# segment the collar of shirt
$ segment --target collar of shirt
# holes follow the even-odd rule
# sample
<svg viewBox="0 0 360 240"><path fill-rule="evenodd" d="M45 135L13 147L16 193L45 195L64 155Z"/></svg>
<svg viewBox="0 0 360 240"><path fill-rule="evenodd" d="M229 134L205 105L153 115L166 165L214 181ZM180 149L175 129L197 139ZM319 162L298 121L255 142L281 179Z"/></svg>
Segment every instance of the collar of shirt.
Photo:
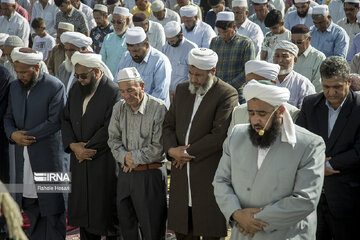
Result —
<svg viewBox="0 0 360 240"><path fill-rule="evenodd" d="M327 32L331 32L333 27L334 27L334 24L331 19L331 22L329 26L326 30Z"/></svg>
<svg viewBox="0 0 360 240"><path fill-rule="evenodd" d="M140 106L139 109L137 109L134 113L134 110L133 112L131 108L126 102L126 104L128 108L133 114L137 114L139 113L143 115L144 115L146 107L146 105L148 101L148 97L146 93L144 91L144 96Z"/></svg>
<svg viewBox="0 0 360 240"><path fill-rule="evenodd" d="M80 4L78 10L82 12L83 10L83 3L80 2Z"/></svg>
<svg viewBox="0 0 360 240"><path fill-rule="evenodd" d="M294 74L294 70L293 70L284 78L283 82L280 83L280 82L277 77L276 81L276 85L280 85L280 86L290 79L291 79L293 74Z"/></svg>
<svg viewBox="0 0 360 240"><path fill-rule="evenodd" d="M153 48L150 46L149 45L149 50L147 54L144 58L141 63L138 64L142 64L143 62L147 63L149 61L150 55L152 51Z"/></svg>
<svg viewBox="0 0 360 240"><path fill-rule="evenodd" d="M244 22L242 24L238 29L247 29L245 28L249 25L250 19L249 21L247 17Z"/></svg>
<svg viewBox="0 0 360 240"><path fill-rule="evenodd" d="M153 31L152 25L153 25L151 20L148 20L149 24L149 26L148 30L146 34L151 33L152 33L152 29Z"/></svg>
<svg viewBox="0 0 360 240"><path fill-rule="evenodd" d="M325 104L328 108L331 113L335 113L340 112L341 109L344 103L348 97L349 96L349 92L348 94L344 99L340 105L336 110L331 106L327 99L326 100Z"/></svg>
<svg viewBox="0 0 360 240"><path fill-rule="evenodd" d="M65 16L65 17L69 18L72 17L72 16L75 11L75 7L72 6L72 7L68 15L64 14Z"/></svg>
<svg viewBox="0 0 360 240"><path fill-rule="evenodd" d="M301 56L304 56L306 58L310 52L312 48L312 47L310 44L309 47L305 50Z"/></svg>

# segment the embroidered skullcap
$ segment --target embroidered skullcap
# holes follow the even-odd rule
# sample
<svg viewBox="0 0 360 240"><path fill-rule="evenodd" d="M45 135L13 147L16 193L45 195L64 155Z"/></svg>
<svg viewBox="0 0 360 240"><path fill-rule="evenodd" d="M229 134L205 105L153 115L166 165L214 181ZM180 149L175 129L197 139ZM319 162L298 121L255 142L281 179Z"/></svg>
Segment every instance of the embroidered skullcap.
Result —
<svg viewBox="0 0 360 240"><path fill-rule="evenodd" d="M156 0L152 2L151 7L152 11L155 12L159 12L163 10L164 8L164 3L160 0Z"/></svg>
<svg viewBox="0 0 360 240"><path fill-rule="evenodd" d="M217 15L217 17L216 21L228 21L230 22L235 20L234 15L234 13L233 12L225 11L221 11L223 12L219 12Z"/></svg>
<svg viewBox="0 0 360 240"><path fill-rule="evenodd" d="M280 66L277 64L270 63L266 61L258 60L250 60L245 63L245 75L252 73L256 74L262 77L267 80L276 80L280 70Z"/></svg>
<svg viewBox="0 0 360 240"><path fill-rule="evenodd" d="M129 10L128 8L120 7L115 7L113 13L113 15L119 14L118 15L128 16L130 15Z"/></svg>
<svg viewBox="0 0 360 240"><path fill-rule="evenodd" d="M295 3L306 3L310 1L311 0L294 0Z"/></svg>
<svg viewBox="0 0 360 240"><path fill-rule="evenodd" d="M58 27L58 29L68 30L66 31L74 32L74 25L70 23L64 22L59 22Z"/></svg>
<svg viewBox="0 0 360 240"><path fill-rule="evenodd" d="M310 32L310 30L308 26L304 24L298 24L294 26L291 29L291 33L294 34L305 34Z"/></svg>
<svg viewBox="0 0 360 240"><path fill-rule="evenodd" d="M146 15L143 13L137 13L133 15L132 19L134 23L142 22L146 20Z"/></svg>
<svg viewBox="0 0 360 240"><path fill-rule="evenodd" d="M101 11L107 13L108 13L108 7L102 4L95 4L94 9L95 10Z"/></svg>
<svg viewBox="0 0 360 240"><path fill-rule="evenodd" d="M118 82L133 81L131 80L139 81L143 81L140 75L140 74L135 67L127 67L129 68L125 68L119 71L117 77Z"/></svg>
<svg viewBox="0 0 360 240"><path fill-rule="evenodd" d="M25 48L17 47L13 49L11 53L11 58L13 62L18 62L30 65L35 65L41 62L43 58L43 57L42 53L36 51L30 48Z"/></svg>
<svg viewBox="0 0 360 240"><path fill-rule="evenodd" d="M146 38L146 34L143 28L139 27L132 27L126 31L126 43L132 45L142 43Z"/></svg>
<svg viewBox="0 0 360 240"><path fill-rule="evenodd" d="M248 7L248 5L247 0L236 0L232 1L232 5L233 9L235 7Z"/></svg>
<svg viewBox="0 0 360 240"><path fill-rule="evenodd" d="M91 38L81 33L77 32L63 32L65 33L61 34L60 39L63 44L68 43L70 43L80 48L89 47L92 43L93 42Z"/></svg>
<svg viewBox="0 0 360 240"><path fill-rule="evenodd" d="M312 15L319 15L328 16L329 14L328 6L326 5L316 5L318 6L314 6L312 11Z"/></svg>
<svg viewBox="0 0 360 240"><path fill-rule="evenodd" d="M0 33L0 45L4 45L5 42L9 36L9 34L4 33Z"/></svg>
<svg viewBox="0 0 360 240"><path fill-rule="evenodd" d="M17 36L13 35L9 35L5 41L4 46L19 47L24 47L24 43L23 43L22 39Z"/></svg>
<svg viewBox="0 0 360 240"><path fill-rule="evenodd" d="M218 56L213 50L206 48L194 48L189 52L188 59L189 65L192 65L199 69L204 70L210 70L217 66L216 65L218 61Z"/></svg>
<svg viewBox="0 0 360 240"><path fill-rule="evenodd" d="M268 3L268 0L252 0L253 3L260 4L264 4Z"/></svg>
<svg viewBox="0 0 360 240"><path fill-rule="evenodd" d="M298 54L299 49L298 48L294 43L284 40L282 40L278 42L275 46L274 50L276 51L278 49L283 49L288 51L294 55L295 56L299 55Z"/></svg>
<svg viewBox="0 0 360 240"><path fill-rule="evenodd" d="M181 26L178 22L174 21L172 21L168 22L164 27L164 31L165 31L166 38L171 38L176 36L181 30Z"/></svg>
<svg viewBox="0 0 360 240"><path fill-rule="evenodd" d="M198 14L198 10L196 6L191 5L187 5L180 8L180 16L190 17L194 17L195 16Z"/></svg>

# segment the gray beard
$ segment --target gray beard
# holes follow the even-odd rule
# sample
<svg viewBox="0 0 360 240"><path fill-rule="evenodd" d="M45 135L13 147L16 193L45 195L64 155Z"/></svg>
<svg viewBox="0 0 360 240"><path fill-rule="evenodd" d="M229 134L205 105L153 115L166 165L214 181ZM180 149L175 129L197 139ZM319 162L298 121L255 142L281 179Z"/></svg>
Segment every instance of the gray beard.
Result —
<svg viewBox="0 0 360 240"><path fill-rule="evenodd" d="M116 31L114 28L114 33L119 36L120 35L121 35L126 32L127 28L125 27L128 27L124 25L122 29L120 31Z"/></svg>
<svg viewBox="0 0 360 240"><path fill-rule="evenodd" d="M74 67L71 61L66 54L65 58L64 65L67 72L72 72Z"/></svg>
<svg viewBox="0 0 360 240"><path fill-rule="evenodd" d="M209 74L206 82L201 86L196 88L191 82L190 80L189 85L189 87L188 88L191 94L193 94L204 95L212 86L214 82L213 78L215 78L210 74Z"/></svg>
<svg viewBox="0 0 360 240"><path fill-rule="evenodd" d="M288 69L280 70L278 75L285 75L290 73L293 69L295 64L294 63L294 58L291 64Z"/></svg>

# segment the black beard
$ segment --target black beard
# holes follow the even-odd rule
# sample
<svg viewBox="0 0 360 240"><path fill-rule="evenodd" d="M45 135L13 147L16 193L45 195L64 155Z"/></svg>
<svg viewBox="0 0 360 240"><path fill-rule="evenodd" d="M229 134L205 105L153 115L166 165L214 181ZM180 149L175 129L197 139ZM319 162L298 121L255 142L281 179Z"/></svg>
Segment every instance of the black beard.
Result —
<svg viewBox="0 0 360 240"><path fill-rule="evenodd" d="M272 124L269 129L265 131L263 136L260 136L258 132L256 132L250 124L248 130L249 136L250 134L250 139L253 145L257 147L264 148L268 148L273 144L280 133L280 129L281 125L279 119L275 116L274 120Z"/></svg>
<svg viewBox="0 0 360 240"><path fill-rule="evenodd" d="M79 83L80 84L80 88L82 96L85 97L86 97L90 95L95 91L96 85L96 79L94 75L92 75L92 76L89 83L88 84L84 86Z"/></svg>
<svg viewBox="0 0 360 240"><path fill-rule="evenodd" d="M188 28L185 26L186 31L189 32L190 32L195 28L196 24L196 22L193 27L189 28Z"/></svg>
<svg viewBox="0 0 360 240"><path fill-rule="evenodd" d="M180 44L182 40L182 39L179 38L177 42L171 45L172 44L169 44L173 47L178 47Z"/></svg>
<svg viewBox="0 0 360 240"><path fill-rule="evenodd" d="M36 71L34 71L30 80L28 83L24 84L22 81L18 80L21 87L23 89L26 91L28 91L33 87L35 86L38 81L38 78L35 72Z"/></svg>
<svg viewBox="0 0 360 240"><path fill-rule="evenodd" d="M298 12L297 13L300 18L305 18L307 16L308 10L306 12L301 14Z"/></svg>

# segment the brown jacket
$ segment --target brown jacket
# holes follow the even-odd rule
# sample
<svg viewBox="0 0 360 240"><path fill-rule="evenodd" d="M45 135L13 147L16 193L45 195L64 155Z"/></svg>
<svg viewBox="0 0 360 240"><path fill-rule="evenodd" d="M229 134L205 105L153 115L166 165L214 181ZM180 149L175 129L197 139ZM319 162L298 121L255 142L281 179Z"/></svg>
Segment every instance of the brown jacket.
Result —
<svg viewBox="0 0 360 240"><path fill-rule="evenodd" d="M192 201L193 231L195 236L200 236L219 237L226 236L226 224L225 219L218 207L215 200L212 183L222 152L222 144L226 137L228 128L231 118L231 114L234 108L238 103L238 95L236 90L228 84L217 78L216 78L213 85L204 97L193 119L189 137L189 142L190 146L187 150L188 154L197 157L190 162L190 178ZM195 98L195 94L191 94L188 89L189 82L185 82L178 85L176 91L174 100L165 118L163 129L164 150L167 154L169 148L185 145L185 138L191 117ZM171 173L170 199L168 217L168 224L170 229L180 233L188 234L188 198L187 175L186 166L181 169L172 168ZM173 159L168 156L169 161Z"/></svg>

